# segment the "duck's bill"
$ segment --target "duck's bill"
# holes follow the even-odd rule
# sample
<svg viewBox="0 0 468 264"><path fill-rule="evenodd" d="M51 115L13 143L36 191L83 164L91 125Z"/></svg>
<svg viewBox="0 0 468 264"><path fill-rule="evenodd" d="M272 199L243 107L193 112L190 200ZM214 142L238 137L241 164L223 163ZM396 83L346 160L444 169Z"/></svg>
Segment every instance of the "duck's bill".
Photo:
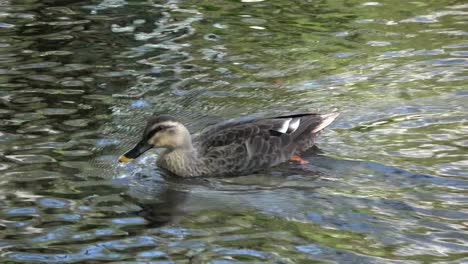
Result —
<svg viewBox="0 0 468 264"><path fill-rule="evenodd" d="M119 162L128 162L134 159L135 159L153 147L153 145L151 145L145 142L140 142L133 148L127 152L119 158Z"/></svg>

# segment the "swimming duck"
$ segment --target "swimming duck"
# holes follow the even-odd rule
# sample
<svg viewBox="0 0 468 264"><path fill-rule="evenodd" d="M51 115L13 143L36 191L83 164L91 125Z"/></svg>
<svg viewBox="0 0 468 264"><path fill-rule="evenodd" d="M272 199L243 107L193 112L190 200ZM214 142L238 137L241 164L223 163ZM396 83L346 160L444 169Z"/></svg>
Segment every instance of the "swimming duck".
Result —
<svg viewBox="0 0 468 264"><path fill-rule="evenodd" d="M225 122L209 127L199 134L192 137L188 129L177 119L171 116L165 115L156 116L149 119L140 142L132 149L119 158L119 162L127 162L136 158L152 148L164 148L165 150L157 161L157 165L180 177L213 176L233 176L250 174L276 165L291 159L296 161L303 162L299 155L303 152L312 147L319 132L332 123L339 113L326 114L306 113L281 116L268 118L241 120Z"/></svg>

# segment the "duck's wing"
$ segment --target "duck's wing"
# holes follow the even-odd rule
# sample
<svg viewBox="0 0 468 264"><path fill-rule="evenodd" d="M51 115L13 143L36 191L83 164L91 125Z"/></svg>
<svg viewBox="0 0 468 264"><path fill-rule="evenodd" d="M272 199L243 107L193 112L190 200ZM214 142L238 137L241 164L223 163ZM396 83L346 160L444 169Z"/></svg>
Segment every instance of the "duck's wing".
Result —
<svg viewBox="0 0 468 264"><path fill-rule="evenodd" d="M310 145L312 140L313 146L314 135L327 126L335 119L338 114L336 113L325 115L321 115L313 113L306 113L304 114L299 114L260 119L254 119L235 121L224 123L206 130L195 139L201 154L206 156L219 157L227 157L242 160L247 160L253 164L242 164L248 166L253 166L274 165L287 160L295 153L296 149L303 149L299 144Z"/></svg>

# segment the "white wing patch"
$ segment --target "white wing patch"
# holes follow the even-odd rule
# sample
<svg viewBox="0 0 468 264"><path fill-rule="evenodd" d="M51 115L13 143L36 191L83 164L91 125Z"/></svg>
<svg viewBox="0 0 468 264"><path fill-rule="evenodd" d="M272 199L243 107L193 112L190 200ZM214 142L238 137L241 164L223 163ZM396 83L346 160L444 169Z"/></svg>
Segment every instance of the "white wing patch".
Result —
<svg viewBox="0 0 468 264"><path fill-rule="evenodd" d="M300 124L300 118L287 118L289 119L285 119L281 125L281 127L274 130L280 133L286 134L285 133L291 134L299 128Z"/></svg>
<svg viewBox="0 0 468 264"><path fill-rule="evenodd" d="M287 132L288 133L290 134L297 130L300 124L300 118L294 118L290 123Z"/></svg>
<svg viewBox="0 0 468 264"><path fill-rule="evenodd" d="M289 127L289 125L292 119L286 119L283 123L281 127L282 128L280 128L277 130L275 130L281 133L286 133L288 131Z"/></svg>

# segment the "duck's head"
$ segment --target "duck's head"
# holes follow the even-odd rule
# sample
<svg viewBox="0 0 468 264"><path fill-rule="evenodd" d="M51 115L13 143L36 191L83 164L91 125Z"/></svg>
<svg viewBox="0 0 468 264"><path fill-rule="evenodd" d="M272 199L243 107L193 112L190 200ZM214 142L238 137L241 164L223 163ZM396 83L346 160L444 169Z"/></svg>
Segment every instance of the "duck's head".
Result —
<svg viewBox="0 0 468 264"><path fill-rule="evenodd" d="M130 150L119 158L119 162L127 162L133 160L152 148L165 148L169 149L186 148L191 147L191 138L188 129L179 121L173 117L165 115L161 115L150 118L147 123L140 142L135 145L135 147Z"/></svg>

